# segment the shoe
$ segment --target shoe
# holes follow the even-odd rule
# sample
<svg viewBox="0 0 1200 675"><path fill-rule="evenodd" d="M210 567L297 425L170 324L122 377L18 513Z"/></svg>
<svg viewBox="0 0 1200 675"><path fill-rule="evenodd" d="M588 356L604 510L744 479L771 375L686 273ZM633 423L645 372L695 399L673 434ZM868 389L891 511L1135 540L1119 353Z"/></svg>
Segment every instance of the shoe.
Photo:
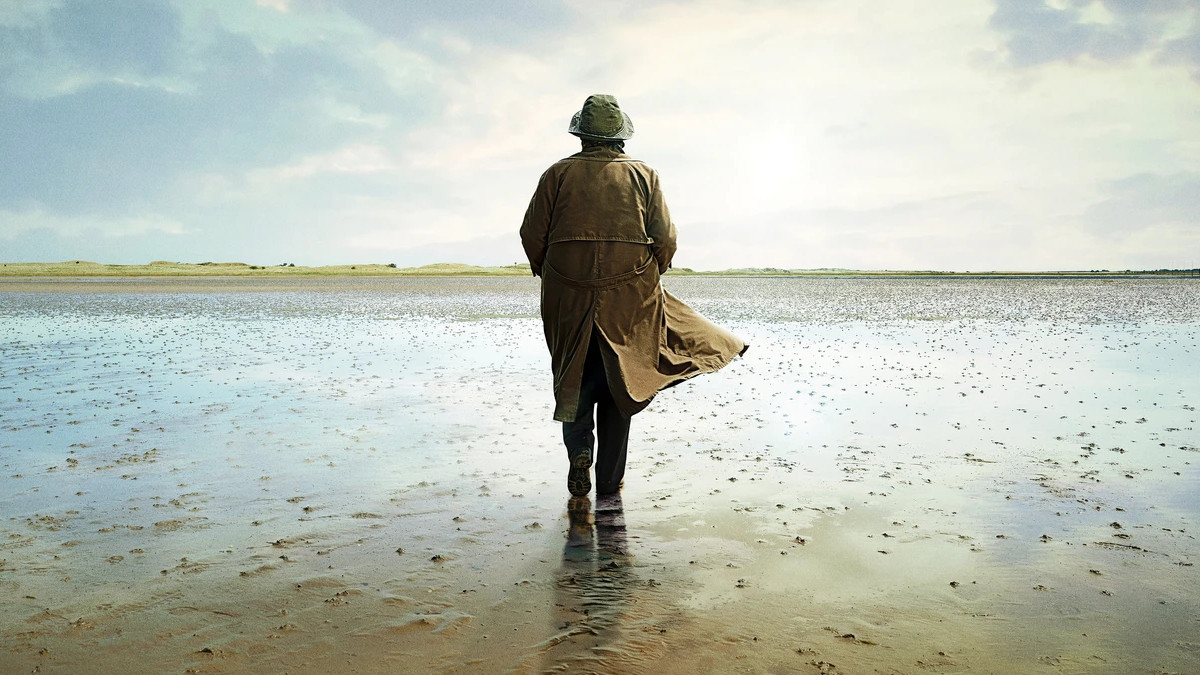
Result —
<svg viewBox="0 0 1200 675"><path fill-rule="evenodd" d="M578 497L587 495L591 490L590 470L592 465L592 449L587 447L568 450L570 465L567 480L568 489L571 494Z"/></svg>

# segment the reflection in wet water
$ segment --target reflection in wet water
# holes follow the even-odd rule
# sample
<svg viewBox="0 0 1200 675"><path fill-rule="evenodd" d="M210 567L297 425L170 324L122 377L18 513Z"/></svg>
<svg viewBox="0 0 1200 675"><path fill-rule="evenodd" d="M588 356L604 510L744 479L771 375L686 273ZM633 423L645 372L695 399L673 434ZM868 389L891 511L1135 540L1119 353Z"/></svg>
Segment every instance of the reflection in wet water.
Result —
<svg viewBox="0 0 1200 675"><path fill-rule="evenodd" d="M573 497L566 503L569 523L567 543L564 549L564 560L584 560L598 555L629 560L624 510L621 494L617 493L598 496L594 517L591 510L591 500L587 497Z"/></svg>
<svg viewBox="0 0 1200 675"><path fill-rule="evenodd" d="M559 633L542 645L544 649L543 672L612 671L619 662L619 672L636 672L649 663L644 625L652 617L647 613L655 581L644 582L636 573L628 545L623 504L620 493L598 496L594 513L588 497L572 497L567 504L568 526L561 564L555 583L556 627Z"/></svg>
<svg viewBox="0 0 1200 675"><path fill-rule="evenodd" d="M595 532L590 499L586 497L572 497L567 504L567 510L569 521L567 539L563 554L564 560L584 560L592 555L591 547L595 540Z"/></svg>

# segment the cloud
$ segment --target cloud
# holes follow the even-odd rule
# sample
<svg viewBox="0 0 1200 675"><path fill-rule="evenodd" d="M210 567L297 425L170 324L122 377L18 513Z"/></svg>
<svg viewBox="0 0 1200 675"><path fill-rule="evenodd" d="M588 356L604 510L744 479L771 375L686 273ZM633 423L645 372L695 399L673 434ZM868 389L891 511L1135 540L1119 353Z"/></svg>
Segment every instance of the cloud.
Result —
<svg viewBox="0 0 1200 675"><path fill-rule="evenodd" d="M186 228L180 223L168 217L138 216L117 217L95 216L64 216L51 213L39 208L20 211L0 210L0 239L14 240L26 232L33 231L51 232L61 237L76 238L97 236L107 238L129 238L154 233L177 235L186 234Z"/></svg>
<svg viewBox="0 0 1200 675"><path fill-rule="evenodd" d="M1200 34L1200 26L1195 22L1196 8L1181 0L1158 0L1146 2L1128 2L1120 0L1070 0L1054 3L1043 0L996 0L996 8L989 21L989 26L1005 36L1005 55L1009 63L1016 68L1026 68L1058 61L1075 62L1084 58L1107 63L1121 62L1142 54L1156 52L1172 34L1181 30L1191 30L1193 35Z"/></svg>
<svg viewBox="0 0 1200 675"><path fill-rule="evenodd" d="M396 165L386 150L378 146L362 144L353 144L328 153L307 156L294 163L270 169L255 170L250 172L249 181L259 183L270 183L287 182L311 177L320 174L340 174L361 175L396 171Z"/></svg>
<svg viewBox="0 0 1200 675"><path fill-rule="evenodd" d="M79 235L64 234L51 229L22 230L12 238L0 237L0 244L5 250L14 252L3 257L5 262L49 262L71 260L84 260L116 264L144 264L153 260L167 259L194 262L209 260L224 260L232 253L227 245L214 246L203 238L190 233L172 234L151 230L128 236L111 236L102 230L86 231ZM264 261L260 257L251 259L269 264L277 264L284 261L270 258Z"/></svg>
<svg viewBox="0 0 1200 675"><path fill-rule="evenodd" d="M790 268L842 267L872 269L931 269L954 270L1013 267L1022 268L1052 261L1060 252L1030 247L1030 240L1037 238L1037 209L1007 201L1005 193L983 191L904 201L878 206L814 208L801 206L773 213L750 215L734 221L701 221L680 229L679 265L701 269L720 269L730 249L742 251L759 266ZM1049 199L1051 195L1035 195L1037 201ZM1020 258L1020 265L1006 261L1014 257Z"/></svg>
<svg viewBox="0 0 1200 675"><path fill-rule="evenodd" d="M177 87L151 86L127 78L144 76L153 69L121 65L137 59L100 59L100 65L83 63L47 37L35 44L82 84L32 97L20 92L0 93L0 114L14 131L0 135L0 208L30 201L53 205L58 212L123 212L138 204L154 203L165 198L187 201L187 195L168 193L184 176L197 173L237 175L357 144L377 146L379 132L394 126L395 118L410 126L435 113L420 80L399 76L396 52L384 59L371 51L305 37L305 23L289 41L225 27L218 19L178 18L158 24L185 27L184 38L171 46L177 53L151 59L152 63L171 64L171 69L153 71L160 80L177 82ZM61 28L59 13L48 13L52 35L106 34L106 22L86 29L76 20ZM18 75L21 82L37 81L35 74Z"/></svg>
<svg viewBox="0 0 1200 675"><path fill-rule="evenodd" d="M447 35L470 36L470 42L501 45L508 47L539 42L552 33L567 34L578 22L571 4L557 0L457 0L453 2L395 2L391 0L343 0L337 5L347 15L387 37L402 42L421 42Z"/></svg>
<svg viewBox="0 0 1200 675"><path fill-rule="evenodd" d="M356 214L361 220L374 220L378 227L360 231L348 237L344 242L347 247L357 249L396 252L402 252L434 246L446 247L479 239L496 239L505 235L493 235L481 237L478 229L473 222L452 211L441 209L422 209L402 212L385 212L372 214L360 212ZM512 250L518 250L515 237L504 237L512 240Z"/></svg>
<svg viewBox="0 0 1200 675"><path fill-rule="evenodd" d="M0 90L26 98L42 98L67 95L100 83L116 81L147 83L168 88L176 84L171 75L179 66L179 44L182 38L179 18L168 5L150 0L116 0L100 3L83 0L68 0L60 3L34 3L35 11L0 21Z"/></svg>
<svg viewBox="0 0 1200 675"><path fill-rule="evenodd" d="M1142 173L1107 182L1102 187L1104 198L1088 207L1084 215L1087 221L1095 225L1100 233L1137 232L1159 226L1178 226L1200 236L1200 172L1181 172L1167 175Z"/></svg>
<svg viewBox="0 0 1200 675"><path fill-rule="evenodd" d="M1193 80L1200 84L1200 28L1191 34L1167 42L1158 56L1163 63L1174 64L1181 64L1190 69Z"/></svg>
<svg viewBox="0 0 1200 675"><path fill-rule="evenodd" d="M287 13L291 11L291 4L290 0L255 0L257 5L263 7L267 7L283 13Z"/></svg>

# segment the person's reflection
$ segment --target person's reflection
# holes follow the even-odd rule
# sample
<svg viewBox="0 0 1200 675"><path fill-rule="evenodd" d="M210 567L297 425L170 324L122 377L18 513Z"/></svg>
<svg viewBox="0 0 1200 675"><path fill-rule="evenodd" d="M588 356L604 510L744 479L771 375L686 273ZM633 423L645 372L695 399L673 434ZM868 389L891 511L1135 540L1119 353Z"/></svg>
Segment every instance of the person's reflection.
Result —
<svg viewBox="0 0 1200 675"><path fill-rule="evenodd" d="M613 558L621 558L620 563L629 564L624 512L620 492L597 497L595 516L595 523L599 549Z"/></svg>
<svg viewBox="0 0 1200 675"><path fill-rule="evenodd" d="M596 646L617 644L621 638L621 620L630 601L629 595L635 587L636 579L629 569L632 561L628 548L623 505L619 494L598 497L594 513L588 497L572 497L567 504L568 526L562 564L556 583L557 627L560 633L549 642L545 655L548 662L556 664L572 663L597 659Z"/></svg>
<svg viewBox="0 0 1200 675"><path fill-rule="evenodd" d="M567 502L568 524L567 540L564 549L564 560L579 561L591 559L619 564L628 562L628 548L623 506L620 493L597 497L594 520L590 500L586 497L573 497ZM592 543L598 544L595 551Z"/></svg>
<svg viewBox="0 0 1200 675"><path fill-rule="evenodd" d="M591 549L595 536L590 499L586 496L569 498L567 505L568 521L567 541L564 550L564 561L570 560L583 561L591 557L592 553Z"/></svg>

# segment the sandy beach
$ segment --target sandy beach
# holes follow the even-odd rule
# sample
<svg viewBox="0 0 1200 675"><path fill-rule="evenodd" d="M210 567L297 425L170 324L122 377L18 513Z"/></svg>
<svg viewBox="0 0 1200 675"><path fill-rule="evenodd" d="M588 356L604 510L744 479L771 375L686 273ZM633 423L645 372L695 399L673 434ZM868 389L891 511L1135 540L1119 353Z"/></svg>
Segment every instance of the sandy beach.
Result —
<svg viewBox="0 0 1200 675"><path fill-rule="evenodd" d="M0 672L7 673L1002 673L1200 673L1200 546L1196 538L1200 506L1200 306L1195 279L807 279L667 277L670 291L752 343L748 353L725 370L666 391L633 423L626 487L618 498L569 503L534 278L0 278Z"/></svg>

